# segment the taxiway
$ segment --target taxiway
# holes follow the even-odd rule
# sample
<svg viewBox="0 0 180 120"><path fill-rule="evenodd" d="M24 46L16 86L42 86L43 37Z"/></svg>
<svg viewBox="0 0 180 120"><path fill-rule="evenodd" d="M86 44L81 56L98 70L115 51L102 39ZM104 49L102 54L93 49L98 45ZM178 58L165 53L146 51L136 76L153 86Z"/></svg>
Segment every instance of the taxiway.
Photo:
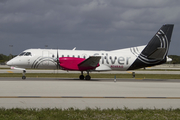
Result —
<svg viewBox="0 0 180 120"><path fill-rule="evenodd" d="M117 79L116 83L113 79L93 79L90 81L85 81L73 79L53 78L29 78L26 80L21 80L21 78L0 78L0 107L9 108L68 108L72 107L76 108L83 109L87 107L92 108L99 108L103 109L110 108L122 108L126 107L130 109L145 108L153 109L156 108L160 109L163 108L165 109L170 108L179 108L180 106L179 99L180 101L180 80L157 80L143 79L139 80L133 79Z"/></svg>
<svg viewBox="0 0 180 120"><path fill-rule="evenodd" d="M135 72L137 74L180 74L180 71L168 71L164 70L160 71L154 71L144 70L140 71L137 70L133 71L111 71L95 72L91 72L94 73L109 74L132 74L130 73ZM27 68L26 72L29 73L79 73L80 75L80 72L78 71L72 71L56 70L42 70L34 69L30 69L28 70ZM18 70L4 69L0 69L0 73L22 73L22 70Z"/></svg>

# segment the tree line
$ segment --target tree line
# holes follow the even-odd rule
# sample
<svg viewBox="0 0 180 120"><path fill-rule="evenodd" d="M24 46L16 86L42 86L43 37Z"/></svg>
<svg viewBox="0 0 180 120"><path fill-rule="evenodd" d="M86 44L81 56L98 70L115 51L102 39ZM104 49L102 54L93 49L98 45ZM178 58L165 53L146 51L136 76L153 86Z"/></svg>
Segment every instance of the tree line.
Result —
<svg viewBox="0 0 180 120"><path fill-rule="evenodd" d="M0 54L0 64L3 65L8 61L14 57L15 57L15 55L11 55L11 54L7 56L8 55Z"/></svg>
<svg viewBox="0 0 180 120"><path fill-rule="evenodd" d="M169 55L167 56L173 60L169 63L172 64L180 64L180 56L176 55Z"/></svg>
<svg viewBox="0 0 180 120"><path fill-rule="evenodd" d="M11 54L7 56L8 55L0 54L0 64L4 64L9 60L16 56L17 55L11 55ZM169 55L167 56L173 60L169 63L172 64L180 64L180 56L176 55Z"/></svg>

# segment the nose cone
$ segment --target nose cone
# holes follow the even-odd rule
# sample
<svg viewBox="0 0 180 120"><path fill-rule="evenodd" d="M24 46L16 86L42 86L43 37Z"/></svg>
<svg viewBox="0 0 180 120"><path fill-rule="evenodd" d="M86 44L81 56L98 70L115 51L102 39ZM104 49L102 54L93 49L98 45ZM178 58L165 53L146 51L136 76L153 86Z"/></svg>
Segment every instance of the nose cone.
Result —
<svg viewBox="0 0 180 120"><path fill-rule="evenodd" d="M12 60L10 60L6 63L8 66L12 66L13 64Z"/></svg>

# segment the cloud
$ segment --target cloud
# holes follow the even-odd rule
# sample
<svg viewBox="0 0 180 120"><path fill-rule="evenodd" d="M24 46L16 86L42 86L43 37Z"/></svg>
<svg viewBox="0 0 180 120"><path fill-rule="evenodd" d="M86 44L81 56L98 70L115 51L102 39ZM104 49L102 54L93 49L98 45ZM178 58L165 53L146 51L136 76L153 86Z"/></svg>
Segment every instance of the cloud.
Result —
<svg viewBox="0 0 180 120"><path fill-rule="evenodd" d="M0 44L0 51L5 54L9 54L9 44L13 44L14 54L17 54L22 51L26 49L34 47L43 48L47 44L51 48L65 48L70 49L77 46L77 49L109 50L122 48L132 46L142 45L147 43L155 33L162 25L167 23L171 23L175 24L176 29L174 30L173 37L173 41L177 41L178 39L180 9L179 8L180 2L177 0L151 0L153 1L145 0L128 0L124 1L110 0L93 0L89 1L85 0L50 0L24 0L0 0L0 41L4 44ZM175 49L170 53L178 54ZM177 44L172 43L172 45L177 46Z"/></svg>

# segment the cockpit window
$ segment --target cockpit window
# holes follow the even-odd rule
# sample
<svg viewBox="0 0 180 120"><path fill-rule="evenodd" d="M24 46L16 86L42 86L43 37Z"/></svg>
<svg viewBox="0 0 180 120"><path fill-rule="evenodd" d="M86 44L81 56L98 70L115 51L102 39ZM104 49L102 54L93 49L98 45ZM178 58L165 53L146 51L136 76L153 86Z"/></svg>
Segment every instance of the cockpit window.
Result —
<svg viewBox="0 0 180 120"><path fill-rule="evenodd" d="M25 56L31 56L31 54L32 53L28 52L23 55Z"/></svg>
<svg viewBox="0 0 180 120"><path fill-rule="evenodd" d="M32 52L22 52L22 53L18 55L20 56L32 56L31 53Z"/></svg>
<svg viewBox="0 0 180 120"><path fill-rule="evenodd" d="M24 52L23 52L18 55L21 56L22 56L26 53Z"/></svg>

